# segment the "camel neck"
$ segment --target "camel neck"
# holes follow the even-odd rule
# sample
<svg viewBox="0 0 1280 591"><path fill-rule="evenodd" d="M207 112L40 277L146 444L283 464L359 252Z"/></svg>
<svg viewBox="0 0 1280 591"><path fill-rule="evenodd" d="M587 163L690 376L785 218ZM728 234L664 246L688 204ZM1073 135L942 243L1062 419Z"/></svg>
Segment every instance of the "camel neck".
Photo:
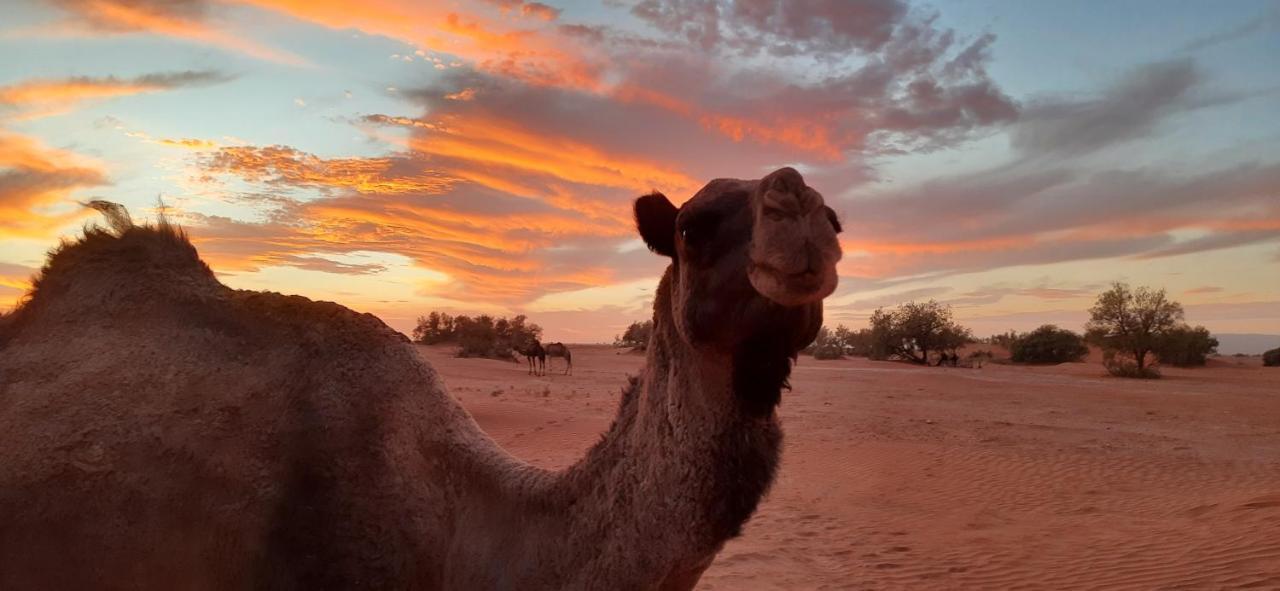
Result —
<svg viewBox="0 0 1280 591"><path fill-rule="evenodd" d="M617 417L603 439L580 462L557 476L562 493L574 500L567 533L577 544L588 539L598 547L647 548L650 552L631 555L632 568L661 570L671 576L701 572L726 539L736 536L771 483L777 463L781 433L771 408L765 416L746 411L735 394L735 355L694 350L683 341L669 323L659 317L643 371L624 392Z"/></svg>
<svg viewBox="0 0 1280 591"><path fill-rule="evenodd" d="M774 479L782 435L773 411L763 414L743 403L743 380L754 376L737 368L744 356L694 351L663 318L657 319L644 370L624 390L613 425L579 462L561 472L552 473L483 453L467 469L453 471L473 475L458 492L455 523L472 534L455 539L453 564L460 570L449 579L474 588L507 587L503 581L521 581L525 588L598 588L612 581L646 582L634 588L691 588L726 540L737 535ZM747 394L759 393L761 380L751 379ZM479 570L486 564L505 565L498 573Z"/></svg>

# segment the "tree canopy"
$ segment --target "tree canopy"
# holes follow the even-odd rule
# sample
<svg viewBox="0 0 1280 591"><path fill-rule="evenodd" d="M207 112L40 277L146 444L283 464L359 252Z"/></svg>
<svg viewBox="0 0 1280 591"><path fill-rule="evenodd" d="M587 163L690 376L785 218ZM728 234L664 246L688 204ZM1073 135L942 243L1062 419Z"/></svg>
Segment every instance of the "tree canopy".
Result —
<svg viewBox="0 0 1280 591"><path fill-rule="evenodd" d="M1090 319L1086 326L1087 338L1110 352L1121 352L1132 356L1138 373L1143 373L1146 368L1146 358L1172 330L1181 325L1183 314L1182 306L1176 302L1169 300L1164 289L1157 290L1144 287L1132 289L1125 283L1117 282L1099 296L1090 311Z"/></svg>
<svg viewBox="0 0 1280 591"><path fill-rule="evenodd" d="M893 310L877 309L870 318L871 357L878 359L900 358L921 364L928 364L929 352L954 351L973 339L970 331L956 323L953 318L951 308L932 300L922 303L908 302Z"/></svg>

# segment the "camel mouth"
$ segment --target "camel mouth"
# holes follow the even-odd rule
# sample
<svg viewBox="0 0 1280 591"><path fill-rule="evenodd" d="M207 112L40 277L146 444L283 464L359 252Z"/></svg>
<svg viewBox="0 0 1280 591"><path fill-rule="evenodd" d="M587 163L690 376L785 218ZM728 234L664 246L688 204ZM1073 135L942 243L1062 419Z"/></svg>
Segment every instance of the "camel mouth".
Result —
<svg viewBox="0 0 1280 591"><path fill-rule="evenodd" d="M806 305L821 301L835 291L837 283L837 276L834 267L820 269L808 268L800 272L788 273L766 264L753 261L748 271L748 277L754 289L764 297L780 305L791 307Z"/></svg>

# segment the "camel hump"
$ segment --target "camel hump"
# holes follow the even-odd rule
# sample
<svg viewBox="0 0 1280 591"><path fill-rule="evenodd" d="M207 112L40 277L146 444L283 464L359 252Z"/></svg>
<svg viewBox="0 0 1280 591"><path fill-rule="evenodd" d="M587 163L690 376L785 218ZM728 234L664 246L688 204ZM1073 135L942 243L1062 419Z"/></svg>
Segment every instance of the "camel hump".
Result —
<svg viewBox="0 0 1280 591"><path fill-rule="evenodd" d="M163 219L155 225L134 225L123 207L109 202L96 201L85 205L104 213L111 228L87 227L81 239L65 241L50 253L45 265L33 280L30 295L18 311L49 306L108 312L124 303L135 311L141 303L161 297L167 299L207 299L226 289L218 283L212 271L201 259L184 231Z"/></svg>

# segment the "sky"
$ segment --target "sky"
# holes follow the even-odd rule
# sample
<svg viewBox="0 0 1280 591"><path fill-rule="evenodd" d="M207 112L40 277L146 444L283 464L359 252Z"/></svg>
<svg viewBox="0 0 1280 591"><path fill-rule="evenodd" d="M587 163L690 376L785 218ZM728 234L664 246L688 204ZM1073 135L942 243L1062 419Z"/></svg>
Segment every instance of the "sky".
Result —
<svg viewBox="0 0 1280 591"><path fill-rule="evenodd" d="M0 311L18 304L47 250L97 218L80 204L98 198L125 204L138 221L164 215L182 225L222 281L231 287L301 294L373 313L404 332L430 310L531 316L550 340L601 343L651 315L652 292L667 261L645 250L633 227L629 201L656 188L680 204L713 177L758 178L782 166L796 166L843 220L840 287L826 303L826 323L862 327L876 307L936 298L979 336L1053 323L1080 331L1095 296L1114 280L1163 288L1186 309L1186 320L1218 332L1280 334L1280 2L1051 2L1010 0L605 0L597 2L490 0L0 0L0 257Z"/></svg>

